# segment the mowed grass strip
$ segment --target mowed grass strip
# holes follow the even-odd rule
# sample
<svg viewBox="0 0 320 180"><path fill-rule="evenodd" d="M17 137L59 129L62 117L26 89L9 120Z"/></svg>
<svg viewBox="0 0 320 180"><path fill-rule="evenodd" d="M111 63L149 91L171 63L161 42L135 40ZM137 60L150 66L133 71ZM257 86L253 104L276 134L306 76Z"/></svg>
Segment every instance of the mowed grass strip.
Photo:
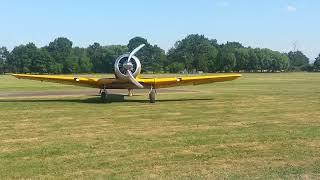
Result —
<svg viewBox="0 0 320 180"><path fill-rule="evenodd" d="M62 97L14 99L0 99L0 178L77 178L164 179L204 178L208 179L221 178L237 179L242 178L260 178L264 179L293 178L316 179L320 177L320 74L314 73L284 73L282 74L246 74L240 79L235 81L208 85L179 87L178 89L194 90L196 92L171 93L160 93L157 97L159 101L155 104L148 104L147 94L140 94L131 98L125 97L125 102L99 103L99 97ZM52 86L64 91L78 87L21 80L16 80L8 76L0 76L0 92L17 91L16 88L26 86L28 91L36 90L53 91Z"/></svg>

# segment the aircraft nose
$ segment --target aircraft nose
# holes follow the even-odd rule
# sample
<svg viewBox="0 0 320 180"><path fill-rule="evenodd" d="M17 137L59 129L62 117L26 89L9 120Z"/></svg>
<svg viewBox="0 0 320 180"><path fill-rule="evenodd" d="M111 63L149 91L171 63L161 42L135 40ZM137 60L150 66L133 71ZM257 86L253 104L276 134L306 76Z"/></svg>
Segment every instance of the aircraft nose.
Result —
<svg viewBox="0 0 320 180"><path fill-rule="evenodd" d="M134 65L130 62L128 62L123 65L125 69L130 70L132 70L133 66Z"/></svg>

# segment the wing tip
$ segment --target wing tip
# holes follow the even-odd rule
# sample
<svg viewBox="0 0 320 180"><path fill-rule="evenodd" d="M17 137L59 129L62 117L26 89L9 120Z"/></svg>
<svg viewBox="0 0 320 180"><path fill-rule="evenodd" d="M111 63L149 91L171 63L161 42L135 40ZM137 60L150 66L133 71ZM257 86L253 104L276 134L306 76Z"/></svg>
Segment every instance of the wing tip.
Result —
<svg viewBox="0 0 320 180"><path fill-rule="evenodd" d="M10 74L15 77L19 77L19 74Z"/></svg>

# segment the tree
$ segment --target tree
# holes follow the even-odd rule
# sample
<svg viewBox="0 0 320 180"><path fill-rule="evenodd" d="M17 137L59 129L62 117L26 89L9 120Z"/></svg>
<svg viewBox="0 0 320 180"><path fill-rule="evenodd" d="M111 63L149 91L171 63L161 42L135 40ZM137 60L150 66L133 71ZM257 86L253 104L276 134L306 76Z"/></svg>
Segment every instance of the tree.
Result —
<svg viewBox="0 0 320 180"><path fill-rule="evenodd" d="M88 73L92 72L92 68L93 66L90 59L87 55L88 54L83 54L83 55L79 57L78 62L78 72L83 73Z"/></svg>
<svg viewBox="0 0 320 180"><path fill-rule="evenodd" d="M236 59L236 64L234 70L238 72L242 70L245 70L248 63L249 55L248 49L244 48L238 48L240 49L236 49L234 52Z"/></svg>
<svg viewBox="0 0 320 180"><path fill-rule="evenodd" d="M244 48L244 47L241 43L237 42L228 42L222 46L225 48L229 48L234 49Z"/></svg>
<svg viewBox="0 0 320 180"><path fill-rule="evenodd" d="M298 71L305 70L305 68L309 65L309 61L308 57L306 57L301 51L297 51L293 52L291 50L288 54L289 60L289 70L294 71Z"/></svg>
<svg viewBox="0 0 320 180"><path fill-rule="evenodd" d="M100 73L104 72L103 67L104 63L103 62L103 57L102 46L98 43L94 43L94 44L89 46L87 49L88 54L91 60L91 62L93 66L92 68L93 72Z"/></svg>
<svg viewBox="0 0 320 180"><path fill-rule="evenodd" d="M244 47L240 42L228 42L225 44L218 44L217 39L208 39L204 35L192 34L181 40L177 41L167 53L157 45L151 45L145 38L139 37L132 38L126 46L118 45L101 46L99 43L95 43L86 48L72 47L72 43L69 39L61 37L54 40L44 47L38 48L32 43L15 47L10 53L4 48L0 48L0 73L8 72L29 73L87 73L91 72L102 73L112 73L116 58L122 54L130 52L141 44L147 45L136 54L140 60L143 67L142 72L179 72L186 70L189 72L201 71L208 72L219 72L241 71L254 72L276 72L288 70L288 65L291 70L313 70L308 63L308 59L301 51L291 52L285 54L267 49ZM319 71L319 56L314 63L314 70Z"/></svg>
<svg viewBox="0 0 320 180"><path fill-rule="evenodd" d="M9 70L12 72L24 73L28 73L31 72L30 70L32 62L36 55L37 51L37 47L32 43L28 43L27 45L22 45L15 47L9 55L7 61Z"/></svg>
<svg viewBox="0 0 320 180"><path fill-rule="evenodd" d="M61 71L64 73L70 73L71 69L72 69L71 66L73 66L72 57L69 57L72 50L72 46L73 42L68 39L63 37L58 37L60 38L57 38L52 42L49 43L49 46L46 47L47 50L53 59L54 63L50 66L52 66L51 70L53 70L57 73L60 73ZM60 68L63 67L62 69Z"/></svg>
<svg viewBox="0 0 320 180"><path fill-rule="evenodd" d="M140 45L143 44L145 44L147 46L151 45L148 43L147 39L140 37L135 37L131 39L130 38L128 45L127 45L129 52L130 52ZM146 48L145 46L144 50Z"/></svg>
<svg viewBox="0 0 320 180"><path fill-rule="evenodd" d="M0 50L0 74L4 74L6 71L6 61L9 53L6 47L1 47Z"/></svg>
<svg viewBox="0 0 320 180"><path fill-rule="evenodd" d="M115 61L119 56L128 52L128 50L127 46L119 45L112 45L108 46L105 46L103 49L105 53L103 59L105 68L107 73L113 73L114 71L114 65Z"/></svg>
<svg viewBox="0 0 320 180"><path fill-rule="evenodd" d="M313 65L314 71L320 71L320 54L319 54L315 61Z"/></svg>
<svg viewBox="0 0 320 180"><path fill-rule="evenodd" d="M93 72L106 73L112 73L113 71L113 66L116 59L116 58L125 53L128 52L128 48L126 46L116 45L106 46L102 47L99 43L93 43L95 44L89 46L87 49L87 53L89 58L91 59L92 67Z"/></svg>
<svg viewBox="0 0 320 180"><path fill-rule="evenodd" d="M185 68L183 63L175 62L171 63L168 67L168 71L171 73L178 73L184 70L184 68Z"/></svg>
<svg viewBox="0 0 320 180"><path fill-rule="evenodd" d="M63 72L66 73L86 73L91 72L92 68L92 64L90 59L87 54L86 49L84 48L74 47L76 48L73 48L69 56L67 57L63 66Z"/></svg>
<svg viewBox="0 0 320 180"><path fill-rule="evenodd" d="M246 67L246 70L250 72L252 72L257 71L259 62L258 57L256 52L258 51L249 47L248 51L249 55L248 63Z"/></svg>
<svg viewBox="0 0 320 180"><path fill-rule="evenodd" d="M58 37L60 38L56 38L53 42L50 42L48 47L47 48L48 51L51 55L54 58L55 62L62 63L64 62L67 57L68 57L71 52L72 48L72 41L69 40L69 39L62 37Z"/></svg>
<svg viewBox="0 0 320 180"><path fill-rule="evenodd" d="M225 72L229 72L234 70L236 63L236 58L234 53L233 53L231 48L229 48L225 47L220 50L219 57L219 71Z"/></svg>
<svg viewBox="0 0 320 180"><path fill-rule="evenodd" d="M139 51L136 55L139 59L140 60L143 67L142 71L147 72L151 72L155 73L156 72L160 72L163 68L164 62L165 64L166 58L165 51L159 47L155 45L155 47L148 43L148 42L145 38L139 37L133 37L129 42L127 46L129 51L130 52L137 47L142 44L145 44L145 47Z"/></svg>
<svg viewBox="0 0 320 180"><path fill-rule="evenodd" d="M152 51L150 59L148 62L148 65L147 65L149 68L153 73L160 72L163 70L164 63L166 62L166 55L164 50L159 47L155 45L155 46L152 47Z"/></svg>
<svg viewBox="0 0 320 180"><path fill-rule="evenodd" d="M174 48L170 49L167 56L170 63L179 62L185 65L186 70L190 72L194 70L208 72L212 72L216 71L217 58L218 52L217 48L215 46L217 41L207 39L204 35L192 34L182 40L176 42Z"/></svg>
<svg viewBox="0 0 320 180"><path fill-rule="evenodd" d="M8 68L11 72L26 73L48 73L50 68L50 66L53 62L53 61L49 53L43 48L40 49L36 47L34 43L29 43L26 45L22 45L15 47L9 55L7 59L7 64Z"/></svg>
<svg viewBox="0 0 320 180"><path fill-rule="evenodd" d="M142 70L143 72L152 71L152 60L149 58L152 57L153 51L153 46L149 44L147 40L145 38L139 37L133 37L129 42L127 46L129 51L130 52L140 45L143 44L145 44L145 47L140 50L136 55L139 59L141 61L141 65L143 66Z"/></svg>
<svg viewBox="0 0 320 180"><path fill-rule="evenodd" d="M66 58L65 59L63 63L63 67L62 72L65 74L74 73L79 72L78 62L79 60L79 56L73 52L73 49L72 51L68 57Z"/></svg>
<svg viewBox="0 0 320 180"><path fill-rule="evenodd" d="M50 67L53 62L52 58L48 52L43 48L39 49L37 49L35 50L33 55L31 58L30 72L35 73L49 73L49 71Z"/></svg>

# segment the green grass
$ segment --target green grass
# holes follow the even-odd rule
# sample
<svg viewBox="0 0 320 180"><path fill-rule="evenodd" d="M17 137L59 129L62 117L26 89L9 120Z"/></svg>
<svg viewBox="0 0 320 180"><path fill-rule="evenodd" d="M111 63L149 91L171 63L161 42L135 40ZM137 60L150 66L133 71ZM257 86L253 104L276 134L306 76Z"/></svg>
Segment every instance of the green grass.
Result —
<svg viewBox="0 0 320 180"><path fill-rule="evenodd" d="M14 99L0 99L0 175L2 179L13 178L61 178L68 179L72 178L149 179L223 179L246 179L250 178L269 179L316 179L320 177L320 73L281 73L277 74L245 74L241 79L229 82L197 86L178 87L196 92L170 93L158 94L157 104L148 104L147 94L126 98L125 102L99 103L99 97L58 97ZM9 76L0 76L0 92L23 91L36 91L73 90L79 88L71 86L15 79Z"/></svg>

